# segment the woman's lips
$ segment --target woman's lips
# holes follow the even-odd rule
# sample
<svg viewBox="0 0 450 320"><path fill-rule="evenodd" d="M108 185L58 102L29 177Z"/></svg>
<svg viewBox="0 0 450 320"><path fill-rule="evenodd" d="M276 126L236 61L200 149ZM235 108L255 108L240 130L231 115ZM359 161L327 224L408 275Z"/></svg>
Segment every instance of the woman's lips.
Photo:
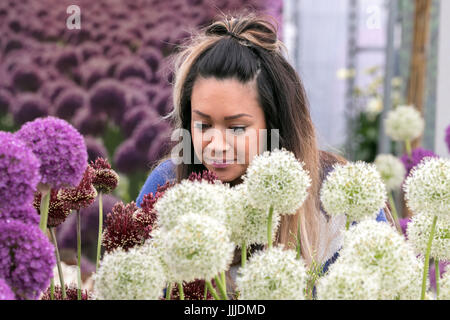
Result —
<svg viewBox="0 0 450 320"><path fill-rule="evenodd" d="M234 162L232 161L225 161L227 162L223 161L210 161L209 163L215 168L225 168L229 166Z"/></svg>

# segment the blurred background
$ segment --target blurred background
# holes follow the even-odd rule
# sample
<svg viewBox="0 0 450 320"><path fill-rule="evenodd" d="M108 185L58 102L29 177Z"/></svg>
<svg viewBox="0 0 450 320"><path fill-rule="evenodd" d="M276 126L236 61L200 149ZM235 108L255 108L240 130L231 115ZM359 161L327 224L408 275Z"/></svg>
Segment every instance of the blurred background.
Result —
<svg viewBox="0 0 450 320"><path fill-rule="evenodd" d="M448 157L450 151L445 139L446 129L450 123L450 1L446 0L133 0L38 0L0 0L0 131L15 131L24 123L41 116L51 115L66 119L84 135L91 161L100 156L107 158L121 178L118 189L105 199L104 209L107 213L116 201L129 202L135 200L152 167L165 150L171 125L155 121L172 108L171 94L172 68L168 60L191 30L211 23L221 12L231 14L247 9L264 12L273 16L279 22L279 36L288 48L288 58L304 82L321 149L339 153L351 161L362 160L372 163L378 153L390 153L399 157L405 153L404 146L389 139L384 132L383 121L388 111L399 105L412 105L420 111L426 122L425 133L411 144L413 149L422 148L441 156ZM93 231L93 237L84 237L85 246L94 243L91 251L85 250L87 260L95 260L96 224L97 204L84 213L83 232ZM75 229L69 220L59 230L59 241L63 248L75 247ZM399 189L394 196L402 217L409 216Z"/></svg>

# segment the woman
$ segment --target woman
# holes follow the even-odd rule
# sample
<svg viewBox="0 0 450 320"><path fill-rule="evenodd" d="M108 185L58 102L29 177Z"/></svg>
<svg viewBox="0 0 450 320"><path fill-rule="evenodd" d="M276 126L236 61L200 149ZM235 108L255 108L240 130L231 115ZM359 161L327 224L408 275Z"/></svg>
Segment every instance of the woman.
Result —
<svg viewBox="0 0 450 320"><path fill-rule="evenodd" d="M175 57L175 76L173 96L174 109L168 116L174 120L175 129L183 129L190 134L187 149L195 150L189 155L184 154L184 162L176 164L167 157L151 172L136 201L140 205L143 195L156 191L157 185L162 185L168 180L180 181L187 178L191 172L201 172L206 169L215 172L220 180L233 186L242 182L241 178L255 154L281 146L294 153L297 158L305 163L305 168L309 171L312 181L309 197L295 215L286 215L282 217L274 245L281 243L287 248L295 248L298 223L300 223L301 251L305 262L310 266L313 260L326 268L336 257L342 241L339 231L345 224L345 217L331 218L321 208L319 193L321 184L334 163L346 163L345 159L332 153L318 150L315 129L310 116L308 103L302 81L283 55L284 45L278 40L275 26L267 19L252 13L235 18L225 18L212 24L193 36ZM377 221L386 221L385 209L380 211ZM236 250L234 266L239 265L240 252ZM229 281L235 277L232 267L228 275ZM261 133L267 132L267 139Z"/></svg>

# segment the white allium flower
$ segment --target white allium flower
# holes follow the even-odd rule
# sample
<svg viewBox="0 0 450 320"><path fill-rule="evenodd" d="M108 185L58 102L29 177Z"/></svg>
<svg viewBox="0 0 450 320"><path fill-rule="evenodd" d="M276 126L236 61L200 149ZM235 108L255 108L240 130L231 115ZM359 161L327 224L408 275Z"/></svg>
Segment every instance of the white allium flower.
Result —
<svg viewBox="0 0 450 320"><path fill-rule="evenodd" d="M335 263L331 265L329 270L323 277L319 279L317 286L317 300L377 300L379 296L381 288L380 287L381 282L379 273L368 273L362 266L358 264L340 263L339 259Z"/></svg>
<svg viewBox="0 0 450 320"><path fill-rule="evenodd" d="M249 200L252 206L259 209L268 211L271 206L273 206L274 211L283 214L295 214L298 209L302 206L308 195L308 190L311 184L311 179L308 171L304 167L304 163L298 161L292 152L282 149L278 149L271 152L267 151L260 155L255 156L252 160L243 179L247 189Z"/></svg>
<svg viewBox="0 0 450 320"><path fill-rule="evenodd" d="M186 179L182 181L166 191L162 197L155 203L155 208L158 213L157 225L168 230L175 226L179 218L186 213L191 212L201 215L210 216L224 223L226 218L225 204L228 186L218 182L212 184L205 181L190 181Z"/></svg>
<svg viewBox="0 0 450 320"><path fill-rule="evenodd" d="M439 300L450 300L450 266L447 266L446 271L440 281L440 289Z"/></svg>
<svg viewBox="0 0 450 320"><path fill-rule="evenodd" d="M331 215L336 216L345 213L347 217L353 221L359 221L369 217L375 218L379 212L380 208L384 207L387 199L386 187L383 182L380 174L374 165L361 161L347 163L346 165L338 164L333 165L333 169L327 176L321 187L320 196L325 211Z"/></svg>
<svg viewBox="0 0 450 320"><path fill-rule="evenodd" d="M409 242L412 243L417 253L425 255L431 230L432 222L434 217L432 214L420 213L421 214L414 215L412 219L408 224L407 231ZM448 217L438 217L435 229L430 252L430 257L441 260L450 260L450 216Z"/></svg>
<svg viewBox="0 0 450 320"><path fill-rule="evenodd" d="M375 159L374 163L377 169L380 173L382 178L385 183L388 190L392 191L400 188L404 180L406 174L406 170L404 164L396 157L390 154L379 154Z"/></svg>
<svg viewBox="0 0 450 320"><path fill-rule="evenodd" d="M231 241L240 247L245 240L247 246L254 244L268 244L267 233L268 211L255 208L249 204L245 183L242 183L230 189L227 204L227 225L231 233ZM276 234L280 221L280 215L274 212L272 216L272 241L275 240Z"/></svg>
<svg viewBox="0 0 450 320"><path fill-rule="evenodd" d="M127 252L123 250L118 249L104 256L100 264L98 271L94 276L95 281L94 286L94 298L101 300L156 300L163 295L163 290L166 284L166 277L162 266L159 261L156 251L150 246L143 245L143 246L131 248Z"/></svg>
<svg viewBox="0 0 450 320"><path fill-rule="evenodd" d="M228 270L233 258L235 246L230 240L228 231L224 224L213 218L192 213L188 213L180 217L179 221L171 230L160 235L160 242L162 246L161 256L168 269L168 277L171 282L179 282L184 281L188 282L198 279L210 280L220 272Z"/></svg>
<svg viewBox="0 0 450 320"><path fill-rule="evenodd" d="M412 106L398 106L393 110L389 111L385 120L385 127L386 133L392 140L397 141L401 141L412 140L420 136L423 132L425 125L424 119L418 111Z"/></svg>
<svg viewBox="0 0 450 320"><path fill-rule="evenodd" d="M442 217L450 215L450 160L443 158L424 157L418 165L413 168L407 178L403 187L405 194L406 203L413 213L428 212Z"/></svg>
<svg viewBox="0 0 450 320"><path fill-rule="evenodd" d="M413 296L415 300L420 298L423 264L422 260L417 258L411 245L393 228L389 224L372 220L365 220L352 227L344 233L344 246L340 254L338 262L349 264L358 264L364 269L367 274L379 274L380 278L380 290L378 299L406 299Z"/></svg>
<svg viewBox="0 0 450 320"><path fill-rule="evenodd" d="M285 250L280 246L261 251L256 252L250 259L243 268L239 269L236 281L237 289L240 293L239 299L244 300L304 300L307 277L306 267L301 259L296 259L296 252L292 250Z"/></svg>

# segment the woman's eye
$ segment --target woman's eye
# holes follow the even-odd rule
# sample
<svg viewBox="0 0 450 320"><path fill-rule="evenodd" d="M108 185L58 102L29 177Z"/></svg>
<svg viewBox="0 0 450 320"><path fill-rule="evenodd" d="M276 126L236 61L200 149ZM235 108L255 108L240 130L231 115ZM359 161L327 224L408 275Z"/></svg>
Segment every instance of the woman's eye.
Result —
<svg viewBox="0 0 450 320"><path fill-rule="evenodd" d="M233 133L238 134L244 133L246 128L247 127L242 127L243 126L239 127L232 127Z"/></svg>
<svg viewBox="0 0 450 320"><path fill-rule="evenodd" d="M200 122L197 122L194 124L195 128L202 130L208 128L209 126L208 124L204 124Z"/></svg>

